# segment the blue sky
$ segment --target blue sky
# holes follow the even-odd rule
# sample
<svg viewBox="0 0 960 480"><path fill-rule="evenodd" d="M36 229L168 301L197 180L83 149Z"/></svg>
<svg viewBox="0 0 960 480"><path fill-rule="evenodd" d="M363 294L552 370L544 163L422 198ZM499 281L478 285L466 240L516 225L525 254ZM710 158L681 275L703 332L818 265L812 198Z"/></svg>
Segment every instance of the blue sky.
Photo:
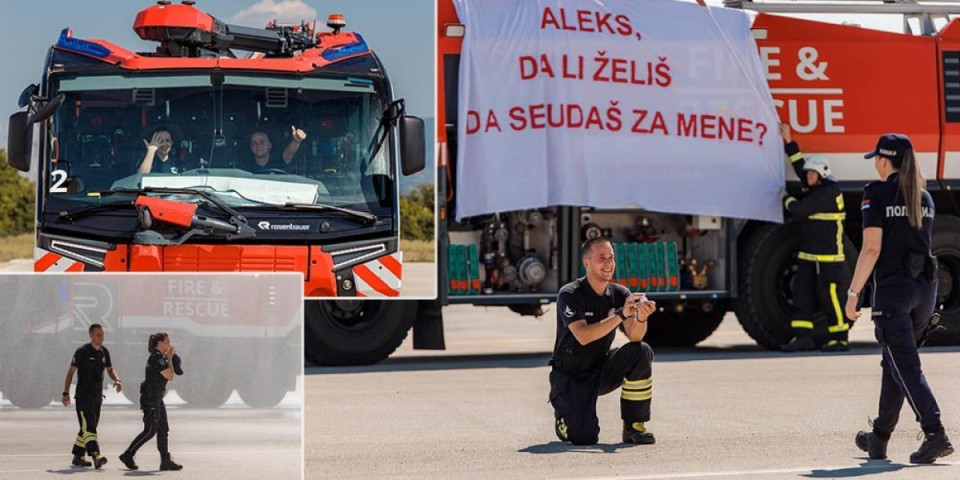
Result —
<svg viewBox="0 0 960 480"><path fill-rule="evenodd" d="M225 22L260 27L276 17L282 23L297 23L308 15L308 20L318 19L318 28L326 29L325 20L330 13L341 13L346 17L347 30L360 32L368 44L381 58L394 84L395 94L406 99L408 113L426 118L434 115L434 98L433 0L197 0L197 7ZM63 28L70 27L77 38L102 38L134 51L154 51L154 44L142 41L131 29L137 12L156 3L152 1L128 0L46 0L19 1L2 0L0 4L0 37L4 41L0 53L0 114L0 141L5 149L7 134L7 118L18 109L16 101L24 86L41 80L44 56Z"/></svg>

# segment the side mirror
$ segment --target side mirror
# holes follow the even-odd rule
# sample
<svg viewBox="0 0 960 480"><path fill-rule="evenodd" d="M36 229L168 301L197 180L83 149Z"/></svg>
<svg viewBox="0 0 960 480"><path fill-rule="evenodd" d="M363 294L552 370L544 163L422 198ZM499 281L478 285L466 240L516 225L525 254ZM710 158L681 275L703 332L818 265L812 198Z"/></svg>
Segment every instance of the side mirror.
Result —
<svg viewBox="0 0 960 480"><path fill-rule="evenodd" d="M30 123L37 123L45 120L54 114L59 108L65 99L65 95L61 93L49 101L39 110L29 118Z"/></svg>
<svg viewBox="0 0 960 480"><path fill-rule="evenodd" d="M28 105L32 96L35 95L38 90L38 86L35 84L31 84L24 89L20 95L18 102L18 106L22 108Z"/></svg>
<svg viewBox="0 0 960 480"><path fill-rule="evenodd" d="M30 171L33 125L29 120L29 112L16 112L10 116L9 120L7 149L8 163L13 167L21 171L26 172Z"/></svg>
<svg viewBox="0 0 960 480"><path fill-rule="evenodd" d="M422 119L414 116L404 115L401 119L399 126L400 139L401 143L400 150L401 158L402 172L404 176L415 174L425 168L425 144L424 123Z"/></svg>

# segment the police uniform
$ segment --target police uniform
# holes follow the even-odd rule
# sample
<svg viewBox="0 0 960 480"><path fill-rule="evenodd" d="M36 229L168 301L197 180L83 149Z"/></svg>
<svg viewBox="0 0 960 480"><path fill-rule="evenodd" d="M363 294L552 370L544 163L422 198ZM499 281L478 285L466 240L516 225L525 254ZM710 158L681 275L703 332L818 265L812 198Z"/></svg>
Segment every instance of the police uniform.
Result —
<svg viewBox="0 0 960 480"><path fill-rule="evenodd" d="M863 214L863 227L882 227L881 251L871 280L873 286L870 301L876 336L882 350L882 382L878 415L874 422L874 432L883 438L889 438L897 423L903 402L907 400L925 432L943 431L939 408L922 371L917 346L918 336L932 316L936 299L935 260L931 254L932 227L935 208L931 195L924 190L922 198L922 228L918 230L909 225L905 203L899 191L899 174L893 173L884 181L871 182L865 189L861 207ZM911 257L920 261L916 270L906 263Z"/></svg>
<svg viewBox="0 0 960 480"><path fill-rule="evenodd" d="M649 421L652 392L652 370L653 350L644 342L632 342L610 351L617 330L611 331L607 336L582 346L570 331L569 324L583 319L589 324L597 323L611 315L625 303L631 292L620 284L609 283L603 295L598 295L584 276L564 286L559 292L557 302L557 333L550 376L550 401L555 411L555 432L560 439L579 445L589 445L597 443L600 429L596 411L597 398L621 387L621 417L626 425Z"/></svg>
<svg viewBox="0 0 960 480"><path fill-rule="evenodd" d="M88 343L76 350L71 361L71 366L77 369L77 383L74 397L76 410L80 428L72 450L74 456L81 457L88 453L96 459L100 454L97 432L103 396L103 374L105 369L112 367L109 351L104 345L98 350Z"/></svg>
<svg viewBox="0 0 960 480"><path fill-rule="evenodd" d="M800 248L797 272L794 279L793 298L798 315L790 321L796 339L807 339L807 347L812 348L823 342L826 349L847 349L850 323L842 311L847 299L845 286L849 284L849 272L845 264L843 242L845 211L843 196L837 183L828 176L817 186L804 188L807 193L800 197L787 196L784 201L785 208L797 219L800 229ZM799 178L806 186L805 160L796 142L785 143L785 151ZM783 349L792 350L789 343Z"/></svg>
<svg viewBox="0 0 960 480"><path fill-rule="evenodd" d="M132 458L140 447L156 435L157 441L157 447L162 459L161 470L164 470L163 463L170 462L170 455L168 447L168 435L169 429L166 410L163 400L166 393L167 380L161 372L171 367L177 375L183 375L179 356L175 355L170 363L160 351L154 350L148 358L145 369L145 377L140 386L140 407L143 412L144 429L132 442L120 458L128 467L133 463Z"/></svg>

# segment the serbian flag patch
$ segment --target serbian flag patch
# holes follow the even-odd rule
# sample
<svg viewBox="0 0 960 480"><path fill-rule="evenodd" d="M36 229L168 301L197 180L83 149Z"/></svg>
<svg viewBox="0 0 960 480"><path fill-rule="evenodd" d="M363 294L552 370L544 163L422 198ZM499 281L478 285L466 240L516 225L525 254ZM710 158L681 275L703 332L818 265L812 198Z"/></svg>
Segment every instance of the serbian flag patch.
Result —
<svg viewBox="0 0 960 480"><path fill-rule="evenodd" d="M870 200L868 199L864 199L861 203L861 210L864 210L869 209L870 205Z"/></svg>

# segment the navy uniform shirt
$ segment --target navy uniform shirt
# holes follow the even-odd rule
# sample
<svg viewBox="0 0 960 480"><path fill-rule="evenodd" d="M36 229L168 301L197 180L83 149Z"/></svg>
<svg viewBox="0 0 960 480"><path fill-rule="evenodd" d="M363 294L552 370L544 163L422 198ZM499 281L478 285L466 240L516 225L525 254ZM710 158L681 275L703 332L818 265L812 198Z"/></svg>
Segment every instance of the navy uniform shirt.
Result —
<svg viewBox="0 0 960 480"><path fill-rule="evenodd" d="M78 372L75 398L81 398L89 396L98 396L102 395L103 385L103 374L105 369L112 366L111 359L107 349L104 345L98 350L93 347L89 342L76 350L71 361L71 366L76 367Z"/></svg>
<svg viewBox="0 0 960 480"><path fill-rule="evenodd" d="M168 380L160 373L164 370L172 367L161 352L154 350L150 355L147 361L145 369L145 378L141 386L141 408L155 406L161 402L166 391L166 387Z"/></svg>
<svg viewBox="0 0 960 480"><path fill-rule="evenodd" d="M585 345L581 345L570 330L568 325L579 320L584 320L589 324L597 323L613 314L616 309L622 307L630 293L626 287L615 283L609 283L603 295L597 295L584 276L562 287L558 294L557 305L557 333L552 364L560 370L569 373L584 373L602 366L613 342L616 330L612 330L607 336Z"/></svg>
<svg viewBox="0 0 960 480"><path fill-rule="evenodd" d="M883 228L881 250L877 263L877 268L902 270L903 260L908 252L930 255L930 251L935 205L929 193L924 190L922 194L922 229L915 229L909 223L906 204L899 190L899 175L895 173L890 175L886 181L873 181L865 187L861 208L863 215L863 228L872 227Z"/></svg>

